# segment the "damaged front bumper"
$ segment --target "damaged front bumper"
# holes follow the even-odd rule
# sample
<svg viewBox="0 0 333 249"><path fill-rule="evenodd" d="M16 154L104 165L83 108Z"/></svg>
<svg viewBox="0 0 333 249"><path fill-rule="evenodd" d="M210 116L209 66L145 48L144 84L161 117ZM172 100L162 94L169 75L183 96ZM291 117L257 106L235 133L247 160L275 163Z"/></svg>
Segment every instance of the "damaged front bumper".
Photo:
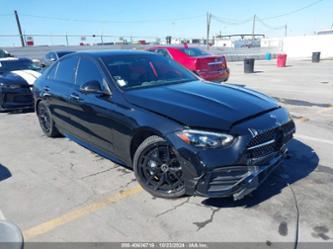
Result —
<svg viewBox="0 0 333 249"><path fill-rule="evenodd" d="M188 145L181 144L176 137L169 136L169 139L175 147L180 156L186 193L189 195L198 195L208 197L228 197L233 196L234 200L239 200L259 187L260 184L269 176L272 171L282 163L287 152L287 144L291 141L296 130L295 124L284 108L279 108L254 118L241 122L233 127L229 133L236 134L237 138L232 146L220 149L206 149L194 148Z"/></svg>
<svg viewBox="0 0 333 249"><path fill-rule="evenodd" d="M285 149L277 154L269 161L265 164L258 166L233 166L217 168L203 175L196 180L196 185L195 189L194 194L202 196L214 198L221 197L227 197L232 196L234 200L239 200L241 199L259 187L260 184L282 163L285 156L287 152L287 149Z"/></svg>

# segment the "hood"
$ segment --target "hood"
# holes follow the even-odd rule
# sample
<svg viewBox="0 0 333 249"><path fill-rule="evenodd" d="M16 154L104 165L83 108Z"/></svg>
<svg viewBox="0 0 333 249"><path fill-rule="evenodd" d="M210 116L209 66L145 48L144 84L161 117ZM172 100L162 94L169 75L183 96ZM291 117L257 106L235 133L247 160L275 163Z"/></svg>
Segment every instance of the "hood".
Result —
<svg viewBox="0 0 333 249"><path fill-rule="evenodd" d="M130 90L125 93L125 97L130 103L170 118L190 127L217 129L220 130L229 130L233 123L264 112L279 107L276 101L260 93L239 87L232 86L224 84L218 84L199 81L193 81L193 82L140 89Z"/></svg>
<svg viewBox="0 0 333 249"><path fill-rule="evenodd" d="M29 85L33 85L35 81L41 74L38 72L31 70L17 70L15 71L11 71L4 74L0 75L0 81L7 84L20 84L24 85L28 84Z"/></svg>

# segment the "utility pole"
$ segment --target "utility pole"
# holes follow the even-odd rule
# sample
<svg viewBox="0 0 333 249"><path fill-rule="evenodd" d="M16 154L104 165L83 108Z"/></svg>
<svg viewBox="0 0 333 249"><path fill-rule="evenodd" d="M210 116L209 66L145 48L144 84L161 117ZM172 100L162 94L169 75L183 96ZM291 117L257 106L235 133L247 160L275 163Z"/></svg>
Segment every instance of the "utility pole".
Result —
<svg viewBox="0 0 333 249"><path fill-rule="evenodd" d="M255 37L255 28L256 16L255 14L253 20L252 33L252 38L254 41Z"/></svg>
<svg viewBox="0 0 333 249"><path fill-rule="evenodd" d="M207 34L206 41L207 49L209 49L209 36L210 32L211 18L212 17L211 13L207 12Z"/></svg>
<svg viewBox="0 0 333 249"><path fill-rule="evenodd" d="M67 32L65 36L66 40L66 45L69 46L68 36Z"/></svg>
<svg viewBox="0 0 333 249"><path fill-rule="evenodd" d="M284 28L285 28L285 37L287 37L287 28L288 30L287 23Z"/></svg>
<svg viewBox="0 0 333 249"><path fill-rule="evenodd" d="M25 47L25 44L22 31L20 22L17 11L15 10L14 9L14 13L16 20L17 24L20 37L21 41L22 48L23 47Z"/></svg>

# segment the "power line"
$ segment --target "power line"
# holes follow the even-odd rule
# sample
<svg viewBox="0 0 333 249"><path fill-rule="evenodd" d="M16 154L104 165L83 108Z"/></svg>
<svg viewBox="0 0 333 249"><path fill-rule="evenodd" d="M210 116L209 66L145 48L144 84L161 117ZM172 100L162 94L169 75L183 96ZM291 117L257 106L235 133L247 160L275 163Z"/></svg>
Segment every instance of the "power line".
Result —
<svg viewBox="0 0 333 249"><path fill-rule="evenodd" d="M231 25L240 25L248 23L252 21L252 17L250 18L239 21L235 20L237 19L226 18L218 17L214 15L212 15L212 18L216 21L224 24Z"/></svg>
<svg viewBox="0 0 333 249"><path fill-rule="evenodd" d="M63 18L57 17L43 16L27 14L21 14L21 16L33 18L62 21L67 22L71 22L90 23L143 23L162 22L181 21L197 19L205 16L204 15L187 17L179 18L159 19L136 20L130 21L123 21L107 20L103 20L83 19L77 19Z"/></svg>
<svg viewBox="0 0 333 249"><path fill-rule="evenodd" d="M319 3L325 1L323 0L318 0L316 1L311 3L301 8L296 9L285 13L273 16L263 18L262 20L269 20L278 18L294 14L300 12L313 6L319 4Z"/></svg>
<svg viewBox="0 0 333 249"><path fill-rule="evenodd" d="M280 30L285 28L285 25L281 26L278 26L274 27L270 25L263 21L263 19L262 19L257 16L256 17L256 18L262 25L271 30Z"/></svg>

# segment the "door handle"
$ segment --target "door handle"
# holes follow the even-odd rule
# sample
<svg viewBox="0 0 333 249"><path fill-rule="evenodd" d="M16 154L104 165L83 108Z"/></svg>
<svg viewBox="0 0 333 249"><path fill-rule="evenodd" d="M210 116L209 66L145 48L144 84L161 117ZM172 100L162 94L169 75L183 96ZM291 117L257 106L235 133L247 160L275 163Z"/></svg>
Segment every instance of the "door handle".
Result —
<svg viewBox="0 0 333 249"><path fill-rule="evenodd" d="M44 86L46 87L43 87L43 92L44 90L43 96L45 97L53 95L50 93L50 88L48 86Z"/></svg>
<svg viewBox="0 0 333 249"><path fill-rule="evenodd" d="M81 101L81 99L78 94L74 93L73 92L70 96L70 98L76 101Z"/></svg>

